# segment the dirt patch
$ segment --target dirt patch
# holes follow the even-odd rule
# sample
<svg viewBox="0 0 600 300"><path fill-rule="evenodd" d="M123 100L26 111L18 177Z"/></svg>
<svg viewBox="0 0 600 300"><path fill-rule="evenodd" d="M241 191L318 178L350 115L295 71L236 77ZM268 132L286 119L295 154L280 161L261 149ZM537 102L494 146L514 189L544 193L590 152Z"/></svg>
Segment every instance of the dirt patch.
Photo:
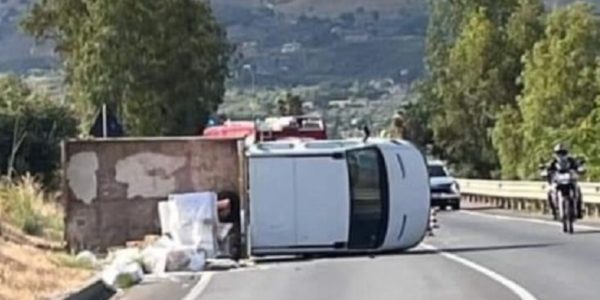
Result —
<svg viewBox="0 0 600 300"><path fill-rule="evenodd" d="M52 251L43 250L27 245L20 245L6 241L0 241L0 300L20 299L18 300L38 299L48 297L71 289L80 285L93 276L93 271L84 269L68 267L63 264L60 258L62 255Z"/></svg>

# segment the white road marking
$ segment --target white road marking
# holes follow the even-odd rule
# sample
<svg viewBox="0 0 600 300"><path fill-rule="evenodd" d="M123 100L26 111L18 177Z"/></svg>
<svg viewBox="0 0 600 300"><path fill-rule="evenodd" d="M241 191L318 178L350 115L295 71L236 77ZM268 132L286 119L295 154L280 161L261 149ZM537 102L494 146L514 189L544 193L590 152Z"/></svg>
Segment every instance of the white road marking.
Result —
<svg viewBox="0 0 600 300"><path fill-rule="evenodd" d="M516 295L522 300L537 300L537 298L524 288L513 281L485 267L473 262L456 255L443 251L431 245L425 244L421 244L422 247L428 250L434 251L438 253L444 257L460 264L476 271L484 275L501 284L507 288Z"/></svg>
<svg viewBox="0 0 600 300"><path fill-rule="evenodd" d="M199 281L182 300L198 300L210 282L212 278L215 274L215 272L208 271L210 272L202 272L201 277ZM248 271L257 270L261 271L266 270L273 268L273 266L257 265L248 267L235 269L233 269L228 272L241 272Z"/></svg>
<svg viewBox="0 0 600 300"><path fill-rule="evenodd" d="M205 272L201 274L201 278L200 280L192 289L182 300L198 300L208 285L214 274L213 272Z"/></svg>
<svg viewBox="0 0 600 300"><path fill-rule="evenodd" d="M553 226L558 227L562 227L561 223L557 221L550 221L524 217L515 217L500 215L498 215L483 213L467 211L461 211L461 213L476 216L496 219L500 220L515 221L526 222L540 224ZM588 230L600 230L600 227L596 227L584 225L575 224L575 229Z"/></svg>

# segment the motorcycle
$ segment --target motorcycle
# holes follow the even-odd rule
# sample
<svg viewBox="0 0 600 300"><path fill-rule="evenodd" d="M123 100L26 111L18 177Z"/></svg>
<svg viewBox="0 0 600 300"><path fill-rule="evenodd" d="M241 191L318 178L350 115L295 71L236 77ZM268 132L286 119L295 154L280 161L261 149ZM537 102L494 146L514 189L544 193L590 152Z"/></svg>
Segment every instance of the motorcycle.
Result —
<svg viewBox="0 0 600 300"><path fill-rule="evenodd" d="M552 197L551 198L555 206L558 210L558 215L563 225L563 232L573 234L574 232L574 224L577 219L577 199L580 199L579 194L578 181L579 175L585 173L585 169L583 168L584 160L582 159L578 159L578 166L576 170L571 167L566 159L556 161L555 171L552 175L550 189ZM548 178L549 175L547 171L548 168L544 167L541 174L543 178Z"/></svg>

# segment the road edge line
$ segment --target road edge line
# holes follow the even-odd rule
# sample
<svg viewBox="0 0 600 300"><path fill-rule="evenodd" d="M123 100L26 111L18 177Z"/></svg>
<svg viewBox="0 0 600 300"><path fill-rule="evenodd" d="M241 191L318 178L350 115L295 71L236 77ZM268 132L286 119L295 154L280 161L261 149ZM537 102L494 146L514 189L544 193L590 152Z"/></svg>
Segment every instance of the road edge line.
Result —
<svg viewBox="0 0 600 300"><path fill-rule="evenodd" d="M461 213L469 215L490 218L501 220L517 221L524 222L546 225L557 227L562 227L561 223L550 221L537 219L529 217L514 217L510 216L500 215L489 213L484 213L469 211L461 211ZM591 226L587 225L575 224L575 229L590 230L600 230L600 227Z"/></svg>
<svg viewBox="0 0 600 300"><path fill-rule="evenodd" d="M205 272L201 274L201 277L199 281L182 300L198 300L210 282L213 276L214 276L214 272Z"/></svg>
<svg viewBox="0 0 600 300"><path fill-rule="evenodd" d="M476 263L451 253L446 252L435 247L431 245L424 243L420 245L427 250L433 251L442 256L446 258L462 265L478 272L499 283L508 289L522 300L537 300L537 298L524 288L515 282L500 274L494 271Z"/></svg>

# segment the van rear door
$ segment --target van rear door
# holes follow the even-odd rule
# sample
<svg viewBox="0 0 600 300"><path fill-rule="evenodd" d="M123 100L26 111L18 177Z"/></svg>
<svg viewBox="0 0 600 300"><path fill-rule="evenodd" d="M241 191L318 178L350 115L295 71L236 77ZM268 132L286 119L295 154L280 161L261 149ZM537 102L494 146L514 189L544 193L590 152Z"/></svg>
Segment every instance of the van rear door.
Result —
<svg viewBox="0 0 600 300"><path fill-rule="evenodd" d="M282 157L255 157L250 159L249 166L249 175L251 226L251 242L253 248L285 248L296 244L296 239L294 193L295 189L294 182L295 165L293 159Z"/></svg>

